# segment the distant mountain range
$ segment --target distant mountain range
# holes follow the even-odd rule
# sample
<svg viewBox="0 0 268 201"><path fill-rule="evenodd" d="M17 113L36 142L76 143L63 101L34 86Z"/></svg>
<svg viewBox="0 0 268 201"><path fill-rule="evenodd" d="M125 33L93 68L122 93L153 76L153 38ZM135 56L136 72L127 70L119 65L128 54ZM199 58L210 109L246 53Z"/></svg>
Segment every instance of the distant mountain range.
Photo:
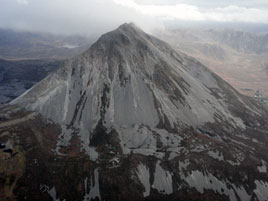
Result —
<svg viewBox="0 0 268 201"><path fill-rule="evenodd" d="M41 33L12 31L12 30L0 29L0 58L5 59L60 59L69 58L79 54L86 50L94 40L94 38L85 37L77 36L64 36Z"/></svg>
<svg viewBox="0 0 268 201"><path fill-rule="evenodd" d="M228 46L238 51L238 52L259 54L266 53L268 52L268 34L264 34L264 33L260 34L234 30L227 29L219 30L214 30L210 29L212 30L208 30L201 32L198 33L199 37L207 40L212 39Z"/></svg>
<svg viewBox="0 0 268 201"><path fill-rule="evenodd" d="M211 29L200 29L180 29L154 32L158 37L168 42L179 51L181 51L198 59L212 70L222 77L242 93L252 96L256 90L261 90L264 95L268 96L268 74L265 72L268 64L268 34L260 34L228 29L217 30Z"/></svg>

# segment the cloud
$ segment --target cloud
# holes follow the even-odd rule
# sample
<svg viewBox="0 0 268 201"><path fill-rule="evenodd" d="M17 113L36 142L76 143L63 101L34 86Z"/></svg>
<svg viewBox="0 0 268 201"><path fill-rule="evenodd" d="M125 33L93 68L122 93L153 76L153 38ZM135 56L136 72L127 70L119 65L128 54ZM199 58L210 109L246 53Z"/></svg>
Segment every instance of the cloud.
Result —
<svg viewBox="0 0 268 201"><path fill-rule="evenodd" d="M253 22L267 23L268 21L268 11L255 8L251 8L241 7L234 5L233 5L221 8L217 8L206 13L205 14L207 19L216 21L229 22Z"/></svg>
<svg viewBox="0 0 268 201"><path fill-rule="evenodd" d="M16 0L18 4L28 5L30 3L26 0Z"/></svg>
<svg viewBox="0 0 268 201"><path fill-rule="evenodd" d="M0 21L0 27L36 31L57 33L64 34L94 34L98 35L115 28L125 22L133 22L147 31L159 26L163 26L164 21L171 20L207 21L234 22L255 22L268 23L268 8L259 5L264 5L266 0L258 0L254 1L260 7L254 6L251 0L222 0L220 4L216 4L214 0L206 0L206 2L199 0L74 0L0 0L1 4L0 9L1 16ZM246 2L244 6L242 2Z"/></svg>
<svg viewBox="0 0 268 201"><path fill-rule="evenodd" d="M150 5L138 4L137 1L131 0L114 0L115 3L126 7L134 9L145 15L161 18L168 19L182 20L199 21L205 21L205 20L209 21L232 22L249 22L268 23L268 10L257 8L251 8L234 5L225 6L221 7L210 7L204 8L193 5L181 3L173 5L169 5L170 1L167 5Z"/></svg>
<svg viewBox="0 0 268 201"><path fill-rule="evenodd" d="M192 5L183 4L169 5L149 5L137 4L135 1L131 0L114 0L114 2L120 5L130 8L134 9L139 12L145 15L153 17L156 17L168 19L192 20L204 20L204 16L199 11L197 7Z"/></svg>
<svg viewBox="0 0 268 201"><path fill-rule="evenodd" d="M138 4L149 5L175 5L179 3L186 3L182 0L136 0L134 1Z"/></svg>
<svg viewBox="0 0 268 201"><path fill-rule="evenodd" d="M15 29L35 31L48 32L64 34L94 34L98 35L115 28L123 23L132 21L143 28L149 30L157 24L158 24L157 20L143 15L135 10L118 5L111 0L35 0L28 0L28 6L21 6L25 0L1 0L0 12L1 14L0 23L0 27L6 27Z"/></svg>

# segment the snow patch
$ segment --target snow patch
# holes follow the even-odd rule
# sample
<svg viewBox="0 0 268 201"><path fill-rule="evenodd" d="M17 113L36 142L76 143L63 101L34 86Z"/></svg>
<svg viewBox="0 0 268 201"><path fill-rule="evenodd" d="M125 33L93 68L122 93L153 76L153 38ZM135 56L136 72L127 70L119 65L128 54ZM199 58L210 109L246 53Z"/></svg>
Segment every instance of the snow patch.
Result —
<svg viewBox="0 0 268 201"><path fill-rule="evenodd" d="M256 188L254 191L254 192L257 196L259 201L267 201L268 199L268 183L263 181L255 180Z"/></svg>
<svg viewBox="0 0 268 201"><path fill-rule="evenodd" d="M215 151L209 151L207 152L209 156L217 160L222 161L224 160L224 157L222 153L217 150L213 150Z"/></svg>
<svg viewBox="0 0 268 201"><path fill-rule="evenodd" d="M143 186L144 186L145 190L143 193L144 197L146 197L150 195L150 187L151 189L150 180L150 175L149 168L144 165L145 164L140 163L137 168L137 169L136 173L139 179Z"/></svg>
<svg viewBox="0 0 268 201"><path fill-rule="evenodd" d="M43 192L47 192L49 194L53 201L62 201L59 199L57 199L56 187L55 189L55 187L49 188L49 186L41 184L40 186L40 190ZM66 199L62 200L63 201L66 201L64 200Z"/></svg>
<svg viewBox="0 0 268 201"><path fill-rule="evenodd" d="M98 197L100 201L101 199L99 188L99 173L98 169L95 169L94 172L94 183L92 177L90 180L90 187L88 190L88 178L86 177L84 181L84 185L85 191L84 200L82 201L89 201L96 198L97 197Z"/></svg>
<svg viewBox="0 0 268 201"><path fill-rule="evenodd" d="M267 173L267 168L266 163L263 159L262 161L262 165L261 166L257 166L259 172L262 173Z"/></svg>
<svg viewBox="0 0 268 201"><path fill-rule="evenodd" d="M210 173L204 173L197 170L193 170L188 176L183 176L185 175L181 174L181 178L188 183L189 186L192 187L196 188L200 193L203 193L205 189L210 189L217 193L222 194L229 196L230 200L233 201L238 201L236 194L239 196L240 200L246 201L250 201L251 199L251 195L249 195L246 191L242 185L238 187L225 180L225 181L220 180L214 176Z"/></svg>

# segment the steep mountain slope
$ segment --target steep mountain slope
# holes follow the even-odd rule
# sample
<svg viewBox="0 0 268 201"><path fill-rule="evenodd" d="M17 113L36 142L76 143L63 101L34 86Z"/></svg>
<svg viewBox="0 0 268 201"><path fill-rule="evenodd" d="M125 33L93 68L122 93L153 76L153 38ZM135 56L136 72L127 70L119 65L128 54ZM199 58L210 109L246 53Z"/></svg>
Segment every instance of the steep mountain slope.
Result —
<svg viewBox="0 0 268 201"><path fill-rule="evenodd" d="M265 69L268 63L267 57L268 53L267 47L268 39L268 34L259 34L227 29L219 30L207 29L209 30L199 29L178 29L176 30L171 30L159 32L159 31L155 34L160 38L168 42L178 50L186 53L198 59L212 70L222 77L243 94L253 96L256 90L261 90L264 95L268 96L268 76L265 72Z"/></svg>
<svg viewBox="0 0 268 201"><path fill-rule="evenodd" d="M266 153L268 118L268 111L250 99L241 95L225 82L193 58L178 53L165 43L147 34L132 24L124 24L114 31L105 34L83 54L68 61L54 73L47 77L9 105L1 109L0 124L1 160L6 162L0 167L2 190L0 195L7 199L32 200L77 200L231 200L267 200L268 180L266 166L268 159ZM8 166L12 167L9 171L3 170Z"/></svg>

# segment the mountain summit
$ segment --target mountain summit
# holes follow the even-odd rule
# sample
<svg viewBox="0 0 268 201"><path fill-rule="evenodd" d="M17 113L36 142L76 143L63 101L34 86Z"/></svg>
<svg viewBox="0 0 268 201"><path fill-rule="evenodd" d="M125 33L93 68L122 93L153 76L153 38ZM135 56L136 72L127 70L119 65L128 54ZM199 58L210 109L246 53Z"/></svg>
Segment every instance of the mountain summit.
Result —
<svg viewBox="0 0 268 201"><path fill-rule="evenodd" d="M268 180L265 176L268 159L266 155L267 129L267 110L250 99L241 95L229 85L193 58L175 51L167 44L145 33L133 24L123 24L117 29L104 35L83 54L67 61L58 69L2 110L5 114L0 123L0 139L5 139L4 144L10 143L14 147L23 132L27 140L19 150L27 155L26 170L19 176L24 179L19 183L17 196L21 196L32 191L38 199L49 196L54 200L172 200L266 200L268 196ZM42 170L27 163L34 159L38 160L38 167L42 167L47 178L37 178L29 180ZM7 129L13 129L12 139L2 138ZM18 113L18 107L26 110L20 110L26 117ZM20 189L21 184L27 185L26 189ZM62 164L66 169L59 168ZM35 189L35 184L41 188ZM36 150L31 150L29 146Z"/></svg>

